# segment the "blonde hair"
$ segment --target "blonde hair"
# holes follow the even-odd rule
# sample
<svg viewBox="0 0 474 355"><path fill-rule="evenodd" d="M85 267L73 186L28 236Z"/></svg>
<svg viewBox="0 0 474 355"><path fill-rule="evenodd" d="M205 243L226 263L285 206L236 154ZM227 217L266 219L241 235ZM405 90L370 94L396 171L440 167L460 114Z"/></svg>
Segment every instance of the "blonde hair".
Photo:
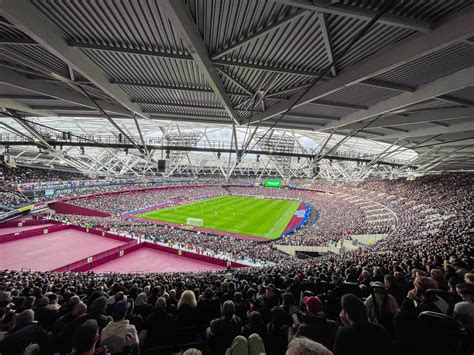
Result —
<svg viewBox="0 0 474 355"><path fill-rule="evenodd" d="M474 273L467 273L466 275L465 273L464 279L466 283L470 284L474 284Z"/></svg>
<svg viewBox="0 0 474 355"><path fill-rule="evenodd" d="M295 337L289 344L286 354L313 355L333 355L333 352L328 349L323 345L308 338L304 337Z"/></svg>
<svg viewBox="0 0 474 355"><path fill-rule="evenodd" d="M414 286L417 287L423 291L423 292L429 289L437 289L438 287L438 282L432 278L424 276L418 276L414 281Z"/></svg>
<svg viewBox="0 0 474 355"><path fill-rule="evenodd" d="M183 305L188 305L192 307L190 308L196 308L197 304L196 298L194 292L190 290L185 290L181 295L180 299L178 303L177 308L178 309Z"/></svg>

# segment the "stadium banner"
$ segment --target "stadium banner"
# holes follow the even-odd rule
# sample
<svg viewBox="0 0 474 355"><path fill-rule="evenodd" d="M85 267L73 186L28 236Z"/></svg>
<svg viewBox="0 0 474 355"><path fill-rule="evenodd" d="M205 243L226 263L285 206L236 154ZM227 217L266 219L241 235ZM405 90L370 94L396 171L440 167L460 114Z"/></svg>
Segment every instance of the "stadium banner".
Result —
<svg viewBox="0 0 474 355"><path fill-rule="evenodd" d="M34 204L30 204L32 205L29 205L17 208L19 212L23 212L31 210L34 206Z"/></svg>
<svg viewBox="0 0 474 355"><path fill-rule="evenodd" d="M282 180L276 179L269 179L264 181L264 187L281 188L282 186Z"/></svg>
<svg viewBox="0 0 474 355"><path fill-rule="evenodd" d="M12 210L8 211L4 213L0 213L0 222L3 222L4 220L12 218L23 213L32 209L34 205L32 204L21 207L18 207Z"/></svg>

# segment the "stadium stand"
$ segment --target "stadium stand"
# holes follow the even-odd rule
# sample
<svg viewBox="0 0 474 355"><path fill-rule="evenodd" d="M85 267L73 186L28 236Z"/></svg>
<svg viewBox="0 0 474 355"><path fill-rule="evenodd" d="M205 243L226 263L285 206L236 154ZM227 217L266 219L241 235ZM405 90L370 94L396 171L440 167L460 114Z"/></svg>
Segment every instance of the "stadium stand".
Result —
<svg viewBox="0 0 474 355"><path fill-rule="evenodd" d="M471 228L472 220L472 174L426 176L414 181L394 180L325 186L334 193L326 201L324 193L309 194L303 190L265 190L260 188L234 187L227 190L202 187L107 195L103 198L73 200L78 204L115 213L113 217L57 216L63 222L129 232L147 239L160 239L202 247L215 253L230 252L233 258L247 258L262 261L262 267L210 272L159 274L83 274L6 271L1 272L2 340L0 344L3 353L12 353L34 341L45 352L67 352L77 345L77 338L89 327L102 336L96 345L131 353L139 346L142 353L172 352L195 346L205 352L219 353L243 340L234 337L256 334L268 353L283 354L294 337L304 336L322 344L336 353L370 353L372 345L363 339L377 339L377 353L423 353L427 345L418 330L426 322L434 322L452 336L451 342L462 351L472 350L472 297L473 289ZM317 229L331 225L330 220L339 219L334 235L347 236L354 222L367 220L359 208L347 209L347 205L356 206L357 201L346 196L370 198L365 191L372 191L379 201L395 212L397 222L386 238L372 245L336 256L330 255L316 261L302 261L277 251L271 243L260 245L231 238L203 237L194 232L121 220L117 214L157 200L170 202L174 199L199 197L226 193L248 195L266 194L270 197L304 198L322 211L318 222L273 244L319 244L334 240ZM109 339L107 327L118 337Z"/></svg>

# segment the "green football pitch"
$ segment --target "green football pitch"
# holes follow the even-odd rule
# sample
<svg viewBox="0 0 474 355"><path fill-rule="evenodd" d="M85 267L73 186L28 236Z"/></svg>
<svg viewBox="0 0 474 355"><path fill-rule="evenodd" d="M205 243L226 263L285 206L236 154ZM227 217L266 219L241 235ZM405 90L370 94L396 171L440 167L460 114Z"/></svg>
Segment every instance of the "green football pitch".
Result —
<svg viewBox="0 0 474 355"><path fill-rule="evenodd" d="M186 224L188 218L197 218L203 220L203 228L269 239L276 239L280 237L300 204L294 201L232 196L222 196L213 198L176 206L143 213L135 215L136 217L180 224Z"/></svg>

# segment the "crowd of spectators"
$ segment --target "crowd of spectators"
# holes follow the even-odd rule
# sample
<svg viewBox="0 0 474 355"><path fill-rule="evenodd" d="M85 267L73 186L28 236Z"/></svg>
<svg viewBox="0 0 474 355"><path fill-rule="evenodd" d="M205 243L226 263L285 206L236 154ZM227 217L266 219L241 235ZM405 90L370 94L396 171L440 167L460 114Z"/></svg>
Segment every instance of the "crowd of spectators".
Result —
<svg viewBox="0 0 474 355"><path fill-rule="evenodd" d="M195 199L199 199L217 197L225 194L225 190L219 185L211 186L198 187L190 186L175 188L171 188L147 191L139 191L125 192L114 194L100 195L90 198L83 198L71 200L70 203L74 204L81 207L85 207L109 213L115 215L119 215L123 213L140 209L144 209L162 204L178 203Z"/></svg>
<svg viewBox="0 0 474 355"><path fill-rule="evenodd" d="M178 203L189 200L215 197L228 194L242 196L250 196L281 199L291 199L305 202L312 206L318 222L300 229L297 233L281 240L279 244L302 245L322 245L340 240L341 237L353 234L372 233L381 231L376 225L368 224L360 207L347 201L344 197L337 194L316 193L311 191L297 190L285 190L249 187L234 187L223 188L218 185L211 187L182 188L154 191L124 193L72 200L70 202L76 205L106 212L117 215L143 208L165 204ZM149 226L148 231L153 233L158 227ZM190 235L190 233L185 233L181 235ZM143 228L143 223L138 225Z"/></svg>
<svg viewBox="0 0 474 355"><path fill-rule="evenodd" d="M146 197L136 194L119 195L121 206L114 209L113 198L96 206L97 200L86 199L78 203L112 212L114 216L106 218L59 216L66 222L104 228L150 240L203 248L216 253L229 252L236 258L274 261L263 266L232 270L194 273L128 274L65 273L0 271L0 354L19 353L37 343L40 353L67 353L73 351L78 354L111 353L168 353L186 350L185 354L245 354L249 353L294 354L472 354L474 334L474 268L472 236L473 176L468 174L418 177L415 181L393 180L326 186L333 194L301 191L233 187L201 193L200 188L182 196L178 189L165 192L171 196L159 198L164 203L185 198L198 198L215 194L258 195L273 198L297 199L310 203L320 214L319 219L299 232L276 242L259 244L202 234L120 218L119 214L145 202ZM377 202L395 212L398 222L381 241L354 251L307 260L299 260L274 250L274 244L319 245L361 231L357 221L370 226L361 207L357 205L358 197ZM327 236L321 226L328 227ZM331 229L330 220L337 226Z"/></svg>
<svg viewBox="0 0 474 355"><path fill-rule="evenodd" d="M42 183L40 182L52 181L75 180L84 178L84 175L80 174L46 169L42 169L22 167L11 167L0 162L0 207L6 210L29 203L30 201L27 197L20 192L19 184Z"/></svg>
<svg viewBox="0 0 474 355"><path fill-rule="evenodd" d="M360 251L309 261L294 260L267 267L196 273L125 274L64 273L0 271L0 351L3 355L20 353L32 343L38 344L40 353L67 353L73 351L77 354L112 353L130 354L143 353L168 353L193 347L210 354L240 354L243 349L257 349L268 354L437 354L470 354L474 332L474 281L472 251L466 226L447 225L439 236L422 241L420 245L374 245ZM433 339L434 326L445 336ZM425 330L427 322L431 322L431 328ZM200 353L189 349L187 353Z"/></svg>
<svg viewBox="0 0 474 355"><path fill-rule="evenodd" d="M106 219L89 217L59 216L60 220L75 224L104 229L145 239L181 246L192 246L212 255L225 254L229 259L236 260L243 258L255 262L264 263L272 260L276 261L285 259L286 255L276 251L271 243L257 245L245 241L182 230L140 221L119 218L119 214L140 208L162 204L178 203L189 200L230 194L242 196L255 196L304 201L313 207L316 223L308 223L294 233L276 241L281 245L289 245L322 246L338 242L352 235L358 234L385 233L389 240L420 239L425 238L447 219L456 219L457 208L468 208L470 202L472 177L448 175L440 177L424 177L415 181L393 180L386 182L373 181L353 186L349 185L326 187L328 193L300 190L286 190L249 187L235 187L222 188L217 186L168 189L153 191L116 194L80 199L71 202L78 205L111 213L115 216ZM370 223L361 206L353 202L355 196L377 203L397 216L397 221L391 220L375 224ZM425 184L431 186L426 189Z"/></svg>
<svg viewBox="0 0 474 355"><path fill-rule="evenodd" d="M83 179L86 177L79 173L68 172L56 170L24 167L11 167L0 163L0 190L5 191L17 191L18 184L38 183L54 181L77 180Z"/></svg>

